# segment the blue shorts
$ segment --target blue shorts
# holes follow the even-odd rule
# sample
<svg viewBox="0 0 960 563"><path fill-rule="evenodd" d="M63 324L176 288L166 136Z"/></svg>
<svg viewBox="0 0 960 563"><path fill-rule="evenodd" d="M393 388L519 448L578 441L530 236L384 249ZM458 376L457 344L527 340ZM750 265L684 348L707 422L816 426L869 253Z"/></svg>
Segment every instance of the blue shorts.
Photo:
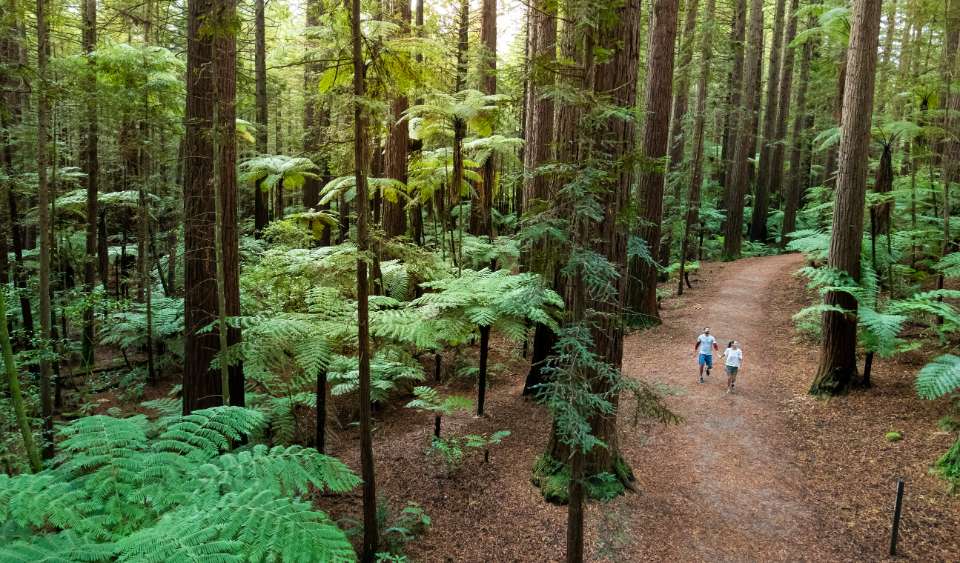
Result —
<svg viewBox="0 0 960 563"><path fill-rule="evenodd" d="M706 365L707 367L712 369L713 365L713 360L712 354L706 354L700 353L699 355L698 362L700 366Z"/></svg>

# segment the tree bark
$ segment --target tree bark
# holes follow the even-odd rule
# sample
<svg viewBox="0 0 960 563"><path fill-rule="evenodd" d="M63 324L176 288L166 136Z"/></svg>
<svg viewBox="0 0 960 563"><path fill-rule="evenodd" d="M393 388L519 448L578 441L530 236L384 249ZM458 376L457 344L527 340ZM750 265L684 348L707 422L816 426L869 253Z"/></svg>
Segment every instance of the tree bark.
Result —
<svg viewBox="0 0 960 563"><path fill-rule="evenodd" d="M368 300L369 291L367 265L365 254L369 250L367 180L365 167L368 151L366 140L366 118L364 114L362 101L365 95L365 65L361 47L360 16L360 0L351 0L351 19L353 72L354 154L354 168L357 196L357 287L360 429L360 447L363 506L363 540L361 558L362 563L372 563L376 558L379 542L377 515L377 502L372 440L371 411L370 351Z"/></svg>
<svg viewBox="0 0 960 563"><path fill-rule="evenodd" d="M239 293L235 125L236 50L235 37L226 22L232 22L235 15L235 0L190 0L188 7L186 128L184 152L184 283L185 354L183 384L183 410L186 415L194 410L222 404L225 390L231 397L231 404L243 405L242 367L230 366L229 389L223 390L219 375L210 371L210 363L220 347L217 331L199 332L218 318L217 266L214 239L219 230L222 259L225 314L229 316L239 315ZM215 132L224 139L216 155L220 178L219 190L215 190L213 182ZM222 205L221 229L215 227L217 191ZM216 33L203 32L201 28L215 21L223 23ZM239 341L239 330L231 329L228 333L228 345ZM215 102L217 109L217 123L213 124Z"/></svg>
<svg viewBox="0 0 960 563"><path fill-rule="evenodd" d="M41 331L40 336L43 348L51 343L51 296L50 277L52 236L50 218L50 187L47 174L50 163L50 108L47 69L49 53L49 34L46 12L47 6L45 0L37 0L36 9L36 20L38 39L37 135L38 213L38 225L40 242L39 261L39 310ZM40 369L40 387L41 413L43 424L42 452L44 459L51 459L54 453L53 418L53 398L51 392L51 360L41 358Z"/></svg>
<svg viewBox="0 0 960 563"><path fill-rule="evenodd" d="M385 168L386 176L406 184L407 180L407 163L409 130L408 121L402 118L409 105L407 95L396 95L391 102L391 119L388 136L385 145ZM387 237L396 237L404 235L406 231L406 212L403 198L398 193L394 202L386 196L383 202L383 218L382 227ZM394 15L401 25L401 34L406 35L410 33L411 13L409 1L402 1L397 3Z"/></svg>
<svg viewBox="0 0 960 563"><path fill-rule="evenodd" d="M828 266L847 273L857 282L860 278L860 258L863 230L863 219L870 139L871 116L873 108L881 3L874 0L853 0L851 37L848 50L846 84L844 92L838 176ZM823 314L823 337L818 371L810 390L814 394L837 394L846 391L857 380L856 349L857 337L856 300L847 293L828 292L825 297L826 304L840 307L849 312L843 313L829 311Z"/></svg>
<svg viewBox="0 0 960 563"><path fill-rule="evenodd" d="M658 260L661 230L665 159L667 153L668 133L670 122L670 105L673 81L674 53L677 26L678 0L653 0L652 15L646 74L647 79L645 107L646 117L641 149L643 164L638 180L637 201L640 222L638 234L646 243L654 260ZM660 323L656 292L657 286L657 265L635 257L630 260L630 272L627 293L627 309L634 325L647 326Z"/></svg>
<svg viewBox="0 0 960 563"><path fill-rule="evenodd" d="M83 155L83 170L86 175L86 227L84 269L84 291L89 295L93 293L96 280L98 208L98 180L99 170L98 147L98 123L95 67L91 55L96 48L97 36L97 26L96 0L83 0L82 9L83 32L82 36L83 50L88 59L89 75L86 82L85 108L87 121L81 151ZM89 372L94 362L95 336L95 317L93 307L88 307L83 313L82 360L83 364Z"/></svg>
<svg viewBox="0 0 960 563"><path fill-rule="evenodd" d="M269 111L267 93L266 51L265 28L265 11L264 0L255 0L255 99L257 128L256 129L256 150L261 155L266 154L268 150L268 121ZM268 193L261 188L262 181L257 180L254 190L254 221L255 237L260 238L264 229L268 223ZM307 25L310 26L311 7L308 3L307 12ZM304 107L312 107L308 101ZM308 65L307 73L311 72Z"/></svg>
<svg viewBox="0 0 960 563"><path fill-rule="evenodd" d="M807 94L810 75L810 69L814 45L813 41L808 39L803 45L799 72L797 98L790 143L791 149L788 183L785 195L783 225L781 229L781 246L786 246L788 235L796 230L796 217L802 198L802 192L805 188L809 177L807 168L803 164L806 160L805 156L809 148L809 142L806 132L809 127L809 118L807 114ZM816 19L811 15L806 26L810 28L816 25Z"/></svg>
<svg viewBox="0 0 960 563"><path fill-rule="evenodd" d="M553 157L551 149L554 141L554 106L552 98L545 93L550 88L554 78L551 68L556 58L557 27L555 5L545 0L534 0L528 9L530 21L530 42L527 85L528 93L528 125L525 133L523 208L525 214L550 199L550 182L545 175L537 173L537 169ZM540 271L535 265L527 263L527 267L532 271Z"/></svg>
<svg viewBox="0 0 960 563"><path fill-rule="evenodd" d="M790 46L796 37L798 0L790 0L787 13L787 23L782 45L782 64L780 69L779 88L779 98L777 104L777 113L775 131L770 152L770 166L768 172L768 193L772 198L779 193L782 209L782 197L786 192L782 185L783 181L783 170L786 147L784 142L786 135L791 103L795 60L795 50ZM767 240L770 236L765 236L763 240Z"/></svg>
<svg viewBox="0 0 960 563"><path fill-rule="evenodd" d="M745 56L743 89L740 96L741 105L738 109L737 128L733 160L730 166L728 197L726 206L727 218L724 228L724 240L723 257L727 260L739 258L741 252L743 229L743 206L748 187L750 174L749 159L753 154L758 120L757 99L762 52L763 28L763 0L751 0L749 38Z"/></svg>
<svg viewBox="0 0 960 563"><path fill-rule="evenodd" d="M480 40L481 46L480 65L480 89L485 94L496 94L497 86L496 74L497 64L497 0L482 0L481 9L481 21ZM470 223L470 232L475 235L493 237L492 222L493 196L496 174L496 158L491 154L482 165L480 185L476 191L477 195L472 201Z"/></svg>
<svg viewBox="0 0 960 563"><path fill-rule="evenodd" d="M584 221L574 227L574 235L580 243L604 257L620 275L611 282L615 288L615 297L610 299L587 292L582 277L576 276L565 286L565 299L570 317L574 322L583 321L588 310L595 312L589 324L595 350L600 360L618 368L622 363L624 327L623 318L627 281L626 230L620 218L628 204L633 183L633 166L623 163L613 172L604 195L603 218L596 223ZM633 108L636 103L637 72L639 67L640 0L628 0L602 19L603 23L595 33L596 47L609 53L608 57L592 66L593 91L597 96L622 108ZM584 456L584 475L606 472L621 475L616 467L621 461L618 443L616 413L594 417L590 420L592 433L606 444L605 448L596 447ZM590 141L596 149L603 152L603 158L616 162L635 151L635 126L633 121L612 116L602 125ZM558 440L554 431L547 448L552 458L563 461L569 458L570 448ZM608 381L592 377L594 390L602 393L607 390ZM615 409L619 401L615 396L612 400Z"/></svg>
<svg viewBox="0 0 960 563"><path fill-rule="evenodd" d="M711 70L712 56L713 26L715 22L715 0L708 0L703 19L705 28L702 40L702 51L693 137L693 148L691 177L686 215L681 244L678 295L682 295L684 286L686 261L693 258L690 251L690 243L693 227L698 221L703 178L704 152L706 121L706 108Z"/></svg>
<svg viewBox="0 0 960 563"><path fill-rule="evenodd" d="M741 99L744 65L746 28L747 0L736 0L730 40L733 48L731 68L728 81L727 110L724 120L721 155L720 178L720 183L724 190L720 203L725 209L729 196L729 177L728 172L731 168L731 160L735 149L739 126L738 119Z"/></svg>
<svg viewBox="0 0 960 563"><path fill-rule="evenodd" d="M766 98L759 166L758 170L750 231L750 238L754 241L763 242L767 240L767 219L770 193L775 187L771 185L771 167L778 124L778 94L781 69L781 45L783 41L785 0L777 0L772 41L768 66Z"/></svg>

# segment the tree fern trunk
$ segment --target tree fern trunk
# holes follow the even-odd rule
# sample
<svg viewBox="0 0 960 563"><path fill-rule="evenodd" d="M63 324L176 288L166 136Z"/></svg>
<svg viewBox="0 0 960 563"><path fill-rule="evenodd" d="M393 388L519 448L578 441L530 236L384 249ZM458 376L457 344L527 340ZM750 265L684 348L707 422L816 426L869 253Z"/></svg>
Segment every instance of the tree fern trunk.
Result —
<svg viewBox="0 0 960 563"><path fill-rule="evenodd" d="M371 417L370 345L369 330L367 261L364 256L368 249L368 195L365 165L368 152L366 144L366 118L363 111L362 101L365 95L365 66L361 47L360 16L360 0L351 0L351 17L354 109L354 170L357 198L357 246L358 250L357 271L358 348L359 362L360 440L361 471L363 498L363 544L361 558L362 563L371 563L375 560L379 545L379 533L377 519L377 502L372 440Z"/></svg>
<svg viewBox="0 0 960 563"><path fill-rule="evenodd" d="M487 381L487 365L489 345L490 326L479 326L480 338L479 361L478 387L477 416L484 416L484 411Z"/></svg>

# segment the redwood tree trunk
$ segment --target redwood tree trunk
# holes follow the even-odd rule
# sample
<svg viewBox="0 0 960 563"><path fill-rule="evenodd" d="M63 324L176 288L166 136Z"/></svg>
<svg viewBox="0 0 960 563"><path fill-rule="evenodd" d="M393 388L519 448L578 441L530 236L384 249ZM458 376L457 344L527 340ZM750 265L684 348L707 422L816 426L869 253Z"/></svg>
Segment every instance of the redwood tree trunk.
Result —
<svg viewBox="0 0 960 563"><path fill-rule="evenodd" d="M735 148L739 127L738 119L741 100L745 52L744 48L746 29L747 0L736 0L734 7L734 15L731 27L731 35L730 40L733 48L731 68L728 81L727 110L725 117L722 140L721 157L720 183L724 189L724 194L720 203L725 209L729 194L729 171L732 167L731 162Z"/></svg>
<svg viewBox="0 0 960 563"><path fill-rule="evenodd" d="M870 130L874 96L881 3L874 0L853 0L851 37L848 50L846 84L844 91L838 175L834 209L833 226L828 263L829 267L845 272L855 280L860 280L860 263L866 183L869 163ZM837 394L845 391L857 380L856 349L857 337L856 300L847 293L829 292L824 299L827 304L843 308L850 313L828 312L823 313L823 337L818 372L809 391L814 394Z"/></svg>
<svg viewBox="0 0 960 563"><path fill-rule="evenodd" d="M256 149L259 154L266 154L268 150L268 118L269 112L267 94L267 78L265 56L265 13L264 0L256 0L255 5L255 98L257 127L256 132ZM268 223L268 193L261 189L261 181L257 180L254 191L254 216L255 236L259 239ZM310 11L308 4L307 25L310 25Z"/></svg>
<svg viewBox="0 0 960 563"><path fill-rule="evenodd" d="M787 242L787 236L796 230L796 217L801 201L801 194L807 183L808 177L807 168L803 165L809 145L806 133L808 127L807 104L806 97L810 75L810 68L814 44L812 40L806 40L803 45L799 72L795 114L792 129L790 145L791 146L789 174L787 188L784 197L784 214L783 225L781 229L781 246L785 246ZM808 28L816 26L816 20L812 15L808 21Z"/></svg>
<svg viewBox="0 0 960 563"><path fill-rule="evenodd" d="M386 176L404 183L407 183L407 162L409 129L407 120L401 118L408 107L408 98L404 95L397 95L391 102L391 119L389 132L385 145L385 168ZM383 200L383 216L382 227L387 237L395 237L402 236L406 231L406 215L404 199L398 195L394 202L388 197ZM402 1L397 4L395 14L401 25L401 33L405 35L409 33L411 18L410 1Z"/></svg>
<svg viewBox="0 0 960 563"><path fill-rule="evenodd" d="M724 259L735 259L740 256L742 244L744 198L747 192L750 177L749 158L753 155L758 118L757 111L757 99L762 51L763 27L763 0L751 0L749 34L749 38L745 56L743 89L740 95L741 104L738 110L736 138L733 143L735 148L730 166L728 196L726 204L727 218L724 228L724 244L723 253Z"/></svg>
<svg viewBox="0 0 960 563"><path fill-rule="evenodd" d="M706 122L706 107L711 69L712 55L713 25L715 18L715 0L707 0L707 5L704 12L705 30L702 43L701 69L698 81L697 101L693 135L693 148L691 178L686 215L681 244L678 295L683 293L686 260L694 258L689 248L694 225L698 222L703 176L705 134Z"/></svg>
<svg viewBox="0 0 960 563"><path fill-rule="evenodd" d="M223 404L223 396L220 375L210 370L210 363L219 348L219 337L215 330L201 333L202 329L216 320L218 312L217 273L213 240L215 235L215 207L213 179L213 132L214 99L218 105L218 127L221 137L226 140L219 149L221 181L220 190L223 213L221 229L226 315L239 315L237 204L235 167L235 38L230 32L206 33L200 28L214 21L231 21L235 13L234 0L190 0L188 8L186 128L184 154L184 288L185 354L183 384L183 410L186 415L194 410ZM231 402L243 401L242 380L238 367L232 367L230 377ZM239 341L239 334L231 330L228 334L228 343ZM213 74L213 66L217 66L217 76Z"/></svg>
<svg viewBox="0 0 960 563"><path fill-rule="evenodd" d="M485 94L496 94L497 84L496 78L497 28L497 0L482 0L480 40L482 50L480 64L480 89ZM496 158L492 155L483 164L481 172L482 179L477 191L477 196L472 200L470 223L470 231L473 235L492 237L492 220L493 196L495 178Z"/></svg>
<svg viewBox="0 0 960 563"><path fill-rule="evenodd" d="M795 55L794 49L790 45L795 38L797 30L797 16L798 0L791 0L787 12L788 19L782 46L783 51L779 82L779 96L774 136L772 140L773 145L770 155L770 166L768 172L768 193L772 197L779 192L782 208L782 197L787 191L782 187L785 150L784 140L786 135L792 95Z"/></svg>
<svg viewBox="0 0 960 563"><path fill-rule="evenodd" d="M645 107L646 116L641 151L645 162L638 179L637 204L640 216L639 236L644 240L656 261L660 243L664 181L664 158L667 153L668 130L670 123L670 113L678 7L679 0L653 0L651 30L648 48L646 98ZM657 269L655 264L634 257L630 262L627 307L634 324L644 326L660 323L656 292L657 286Z"/></svg>
<svg viewBox="0 0 960 563"><path fill-rule="evenodd" d="M626 230L620 218L628 204L633 183L633 167L627 164L617 167L606 186L607 190L603 197L603 218L595 223L578 225L573 228L580 242L606 259L620 274L613 282L616 298L610 299L587 292L582 277L576 276L567 284L565 300L572 319L582 321L588 309L598 313L590 325L590 332L598 358L615 367L622 365L624 331L623 310L627 286ZM593 89L595 94L622 108L633 108L636 103L636 91L640 46L640 0L627 0L605 19L595 36L596 48L608 51L609 56L595 66L593 74ZM623 476L615 467L621 459L618 443L616 413L593 417L590 421L593 435L604 442L606 447L594 447L584 458L584 475L607 472ZM597 150L603 151L604 157L617 161L635 150L635 126L633 121L612 116L600 127L592 140ZM568 460L570 451L552 432L548 451L555 460ZM593 378L595 390L605 392L607 382L601 378ZM612 401L615 409L619 401L615 397Z"/></svg>
<svg viewBox="0 0 960 563"><path fill-rule="evenodd" d="M768 66L766 100L759 165L756 184L750 233L751 240L761 242L767 240L767 218L770 192L772 188L770 180L771 161L776 140L778 95L781 59L781 47L784 31L783 26L784 18L785 0L777 0L774 24L773 40L771 46Z"/></svg>
<svg viewBox="0 0 960 563"><path fill-rule="evenodd" d="M51 296L50 277L52 238L50 219L50 187L47 175L47 168L50 164L50 104L48 96L49 88L47 82L47 65L49 54L49 32L46 17L46 0L37 0L36 9L36 18L38 45L37 155L38 193L37 203L40 247L39 256L39 310L41 331L40 338L45 342L51 342ZM48 460L54 454L53 432L53 397L51 391L51 360L44 355L41 360L39 387L43 425L43 457Z"/></svg>
<svg viewBox="0 0 960 563"><path fill-rule="evenodd" d="M84 277L84 292L92 295L96 281L97 251L98 196L98 176L99 170L98 147L98 123L95 68L91 55L96 48L97 35L96 28L96 0L83 0L82 7L83 31L82 38L83 50L87 57L90 75L87 80L87 91L85 99L87 124L83 139L83 145L81 151L83 155L83 170L86 175L86 222L85 253L83 273ZM94 363L95 334L95 323L94 308L88 307L83 314L82 360L88 371Z"/></svg>

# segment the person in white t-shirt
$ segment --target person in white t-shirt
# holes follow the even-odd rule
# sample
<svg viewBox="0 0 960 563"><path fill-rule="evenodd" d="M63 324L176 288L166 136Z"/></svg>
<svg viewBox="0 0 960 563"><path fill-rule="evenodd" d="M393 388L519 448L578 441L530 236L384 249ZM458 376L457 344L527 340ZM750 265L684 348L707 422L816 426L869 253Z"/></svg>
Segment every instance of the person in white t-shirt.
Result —
<svg viewBox="0 0 960 563"><path fill-rule="evenodd" d="M736 378L742 365L743 357L743 352L738 341L731 341L724 352L723 357L725 360L725 367L727 374L727 393L734 393Z"/></svg>
<svg viewBox="0 0 960 563"><path fill-rule="evenodd" d="M699 367L699 383L704 383L704 369L706 369L706 374L708 377L713 366L713 351L720 351L716 343L716 338L710 334L710 328L706 327L698 337L694 347L695 353L697 354Z"/></svg>

